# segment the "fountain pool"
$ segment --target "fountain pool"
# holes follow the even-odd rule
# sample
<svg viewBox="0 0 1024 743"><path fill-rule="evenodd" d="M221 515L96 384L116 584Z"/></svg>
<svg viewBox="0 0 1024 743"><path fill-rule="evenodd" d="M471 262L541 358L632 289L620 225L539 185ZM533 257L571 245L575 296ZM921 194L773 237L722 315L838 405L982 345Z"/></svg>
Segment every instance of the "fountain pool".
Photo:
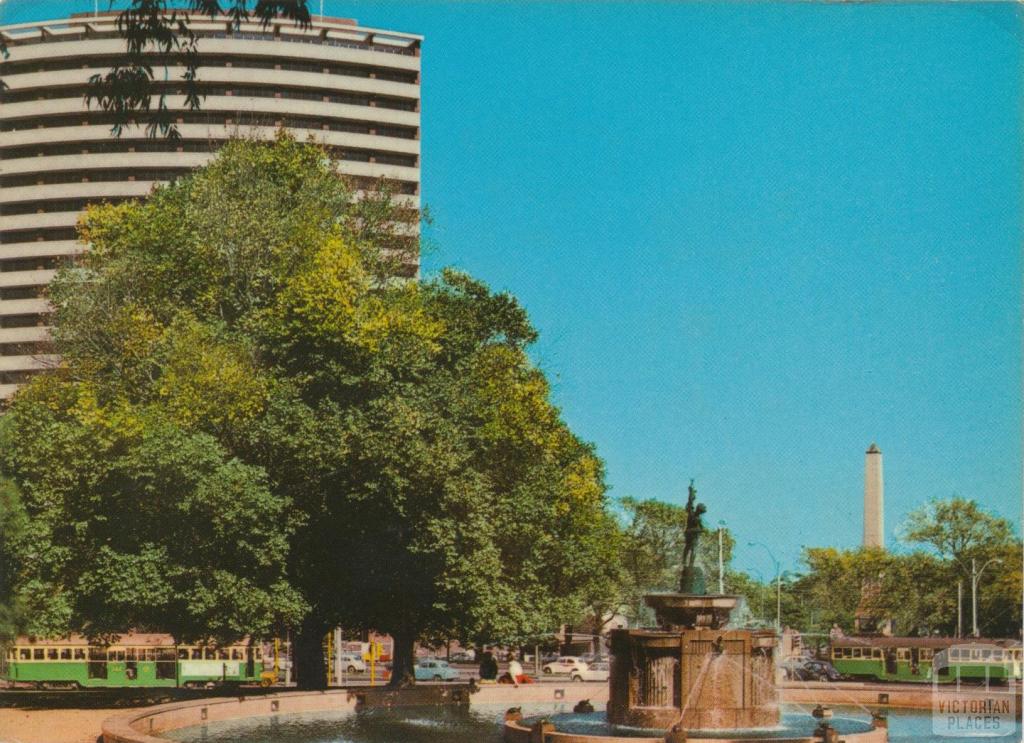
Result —
<svg viewBox="0 0 1024 743"><path fill-rule="evenodd" d="M388 710L377 709L358 712L310 713L246 719L180 729L164 734L164 738L181 743L501 743L504 707L487 705L464 710L433 707L408 707ZM915 710L891 710L889 714L889 740L894 743L977 743L977 738L940 737L933 734L931 712ZM529 718L545 716L556 721L560 730L598 733L607 729L603 711L582 715L573 714L568 706L547 704L523 706L523 713ZM834 726L841 730L862 730L868 727L871 715L861 708L835 708ZM807 708L784 705L781 727L813 725ZM629 732L617 727L616 734L626 736ZM766 731L760 729L756 734L763 739ZM695 730L690 737L696 739L701 735Z"/></svg>

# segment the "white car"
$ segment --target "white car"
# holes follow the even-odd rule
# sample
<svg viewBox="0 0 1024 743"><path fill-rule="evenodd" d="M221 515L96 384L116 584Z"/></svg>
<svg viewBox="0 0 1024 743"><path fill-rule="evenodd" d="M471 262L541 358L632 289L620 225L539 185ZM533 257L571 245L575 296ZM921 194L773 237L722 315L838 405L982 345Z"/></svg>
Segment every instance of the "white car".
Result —
<svg viewBox="0 0 1024 743"><path fill-rule="evenodd" d="M574 668L586 668L587 664L578 657L574 656L561 656L557 660L543 666L542 670L545 675L570 675Z"/></svg>
<svg viewBox="0 0 1024 743"><path fill-rule="evenodd" d="M570 678L573 682L596 681L607 682L609 678L610 670L608 661L598 661L593 663L575 667L570 671Z"/></svg>
<svg viewBox="0 0 1024 743"><path fill-rule="evenodd" d="M339 667L346 672L351 673L361 673L366 671L367 667L365 662L361 655L357 653L344 653L339 656Z"/></svg>

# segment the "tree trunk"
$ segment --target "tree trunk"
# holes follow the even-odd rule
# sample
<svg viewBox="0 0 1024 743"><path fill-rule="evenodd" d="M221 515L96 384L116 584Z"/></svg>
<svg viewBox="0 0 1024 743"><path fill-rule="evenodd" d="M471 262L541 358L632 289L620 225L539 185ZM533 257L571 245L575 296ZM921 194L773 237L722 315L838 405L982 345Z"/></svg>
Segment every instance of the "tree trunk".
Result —
<svg viewBox="0 0 1024 743"><path fill-rule="evenodd" d="M314 617L310 617L304 620L296 635L293 655L295 664L296 679L298 688L306 690L321 690L327 688L327 677L323 646L323 640L328 628L325 623Z"/></svg>
<svg viewBox="0 0 1024 743"><path fill-rule="evenodd" d="M406 628L392 632L393 643L392 672L388 685L392 688L400 688L415 685L414 664L414 650L417 633Z"/></svg>

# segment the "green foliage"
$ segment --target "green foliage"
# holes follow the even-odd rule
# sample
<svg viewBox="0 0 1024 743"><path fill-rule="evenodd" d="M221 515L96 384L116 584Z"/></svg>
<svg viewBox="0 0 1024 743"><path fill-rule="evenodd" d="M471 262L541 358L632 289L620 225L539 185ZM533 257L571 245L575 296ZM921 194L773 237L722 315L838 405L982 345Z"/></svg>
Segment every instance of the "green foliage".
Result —
<svg viewBox="0 0 1024 743"><path fill-rule="evenodd" d="M1003 562L990 565L979 584L979 618L982 631L993 636L1015 636L1020 623L1021 567L1021 545L1008 521L988 513L972 501L957 497L933 501L909 515L902 530L905 541L920 547L905 553L873 549L841 550L830 548L806 548L804 554L805 574L783 586L783 621L810 631L827 632L833 623L852 633L857 605L877 615L892 617L898 634L954 634L957 626L957 584L962 581L964 632L970 632L971 590L971 559L979 568L993 557ZM864 594L862 587L870 582L875 587Z"/></svg>
<svg viewBox="0 0 1024 743"><path fill-rule="evenodd" d="M934 499L908 516L903 528L903 541L928 544L942 557L953 560L963 565L971 559L1011 543L1014 538L1013 528L1009 521L986 512L974 501L957 496L946 500Z"/></svg>
<svg viewBox="0 0 1024 743"><path fill-rule="evenodd" d="M0 647L17 635L24 621L18 595L18 568L23 558L19 556L17 547L25 535L29 527L26 514L17 489L12 482L6 479L0 479Z"/></svg>
<svg viewBox="0 0 1024 743"><path fill-rule="evenodd" d="M11 551L16 557L16 601L25 608L27 633L56 636L75 628L93 636L115 634L129 628L161 628L182 638L209 637L231 639L250 632L267 634L278 620L296 615L302 604L283 581L283 557L287 552L287 500L271 493L262 472L233 458L209 435L183 430L153 407L100 406L86 383L59 384L48 378L28 387L3 420L0 468L20 486L29 528L8 533ZM224 612L204 598L213 587L230 585L234 593L222 598L250 608L249 614Z"/></svg>
<svg viewBox="0 0 1024 743"><path fill-rule="evenodd" d="M417 635L506 642L547 633L607 600L617 576L617 529L606 507L602 462L568 428L551 402L548 383L525 352L537 336L520 304L463 274L449 271L426 283L390 280L403 257L396 229L404 220L383 196L359 201L323 150L282 135L273 143L234 141L206 168L154 193L146 202L93 207L82 217L81 232L92 248L78 266L60 272L51 288L61 369L26 386L12 404L0 466L22 487L39 546L55 553L28 574L64 608L45 628L82 627L94 632L159 623L178 633L266 633L273 622L301 623L300 646L307 663L316 663L321 633L334 623L392 633L407 662Z"/></svg>

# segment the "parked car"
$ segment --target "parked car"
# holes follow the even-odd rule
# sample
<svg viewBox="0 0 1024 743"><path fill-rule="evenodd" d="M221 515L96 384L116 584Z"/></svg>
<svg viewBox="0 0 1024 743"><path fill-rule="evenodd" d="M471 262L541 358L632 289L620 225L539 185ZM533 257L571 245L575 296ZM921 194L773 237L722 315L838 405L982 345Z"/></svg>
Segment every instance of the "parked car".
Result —
<svg viewBox="0 0 1024 743"><path fill-rule="evenodd" d="M450 663L471 663L475 662L475 652L471 650L467 651L461 651L451 654L450 659Z"/></svg>
<svg viewBox="0 0 1024 743"><path fill-rule="evenodd" d="M800 681L840 681L843 677L830 662L807 658L795 658L782 662L781 667L786 679Z"/></svg>
<svg viewBox="0 0 1024 743"><path fill-rule="evenodd" d="M804 663L800 672L806 677L803 680L836 681L842 680L843 676L838 671L830 662L819 660L809 660Z"/></svg>
<svg viewBox="0 0 1024 743"><path fill-rule="evenodd" d="M339 656L340 663L340 667L348 673L362 673L367 670L367 666L361 654L357 653L344 653Z"/></svg>
<svg viewBox="0 0 1024 743"><path fill-rule="evenodd" d="M561 656L556 661L548 663L542 668L544 674L549 675L570 675L574 667L586 667L586 663L576 656Z"/></svg>
<svg viewBox="0 0 1024 743"><path fill-rule="evenodd" d="M606 682L609 679L610 669L608 661L597 661L593 663L574 667L570 673L570 678L573 682L596 681Z"/></svg>
<svg viewBox="0 0 1024 743"><path fill-rule="evenodd" d="M556 662L560 656L558 653L552 653L549 652L541 654L541 664L544 665L550 663Z"/></svg>
<svg viewBox="0 0 1024 743"><path fill-rule="evenodd" d="M448 662L441 660L431 658L422 660L417 663L414 670L414 676L416 681L451 681L458 678L458 672L449 666Z"/></svg>

